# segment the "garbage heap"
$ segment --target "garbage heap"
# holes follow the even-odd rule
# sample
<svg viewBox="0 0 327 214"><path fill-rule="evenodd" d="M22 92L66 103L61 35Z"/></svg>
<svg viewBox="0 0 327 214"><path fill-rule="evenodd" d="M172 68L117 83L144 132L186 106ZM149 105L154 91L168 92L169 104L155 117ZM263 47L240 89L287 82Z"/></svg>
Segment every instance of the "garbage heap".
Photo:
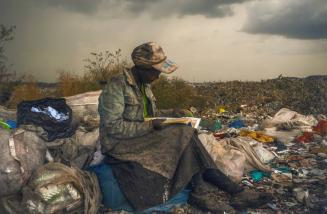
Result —
<svg viewBox="0 0 327 214"><path fill-rule="evenodd" d="M35 101L23 102L18 105L17 111L0 108L0 199L0 213L128 213L104 205L104 200L108 191L101 183L101 179L87 169L102 162L103 158L99 141L99 116L97 110L99 91L68 97L64 99L46 99ZM242 111L236 114L228 112L228 109L218 108L196 115L196 109L192 109L196 116L202 118L198 132L200 140L215 162L218 168L235 182L245 187L260 192L269 192L273 194L274 200L258 209L247 208L248 213L327 213L327 118L323 115L303 115L291 110L283 108L273 115L258 113L254 110ZM168 209L174 213L206 213L199 209L186 204L179 203ZM218 190L211 195L217 200L228 201L228 195ZM114 189L108 189L115 195ZM243 105L241 109L247 108Z"/></svg>
<svg viewBox="0 0 327 214"><path fill-rule="evenodd" d="M238 81L216 82L192 83L195 87L198 94L207 98L203 101L210 101L206 106L210 107L216 104L228 107L229 110L237 110L243 103L249 106L258 107L259 112L264 110L272 115L282 108L288 108L303 114L327 114L327 108L326 104L327 100L327 75L321 75L319 76L311 76L303 78L287 77L279 76L278 78L258 81Z"/></svg>
<svg viewBox="0 0 327 214"><path fill-rule="evenodd" d="M323 115L303 115L285 108L281 109L273 116L265 115L260 116L255 111L245 114L243 110L239 114L230 113L225 109L220 108L216 110L207 111L202 117L199 137L219 168L235 182L239 182L243 186L261 192L269 192L273 194L275 200L258 209L248 209L248 213L327 213L327 118ZM221 193L220 200L227 196ZM183 208L189 211L193 209L189 207Z"/></svg>
<svg viewBox="0 0 327 214"><path fill-rule="evenodd" d="M95 154L99 145L99 117L97 111L97 101L100 91L60 99L48 98L40 100L22 102L17 107L17 111L0 108L0 152L0 213L80 213L91 214L98 213L101 203L101 190L96 175L86 170L91 165L92 161L97 162Z"/></svg>

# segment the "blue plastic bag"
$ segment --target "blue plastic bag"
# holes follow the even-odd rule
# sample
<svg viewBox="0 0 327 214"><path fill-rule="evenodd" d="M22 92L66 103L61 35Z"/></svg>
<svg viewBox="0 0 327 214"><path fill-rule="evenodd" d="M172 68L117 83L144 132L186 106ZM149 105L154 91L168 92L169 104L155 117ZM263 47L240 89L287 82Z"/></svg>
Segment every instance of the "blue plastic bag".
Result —
<svg viewBox="0 0 327 214"><path fill-rule="evenodd" d="M143 214L151 214L155 212L167 212L171 211L174 207L185 204L187 203L191 190L187 188L177 194L172 198L165 203L145 210L145 211L140 212Z"/></svg>
<svg viewBox="0 0 327 214"><path fill-rule="evenodd" d="M107 164L103 162L101 164L89 167L88 170L95 173L98 179L100 188L102 193L102 202L104 206L113 210L113 211L124 210L130 212L134 212L133 208L126 199L123 193L119 187L119 185L113 174L111 167ZM189 197L190 189L184 189L169 200L166 203L155 206L156 207L149 208L139 213L145 214L149 214L155 212L168 212L176 206L181 205L187 203Z"/></svg>
<svg viewBox="0 0 327 214"><path fill-rule="evenodd" d="M7 120L6 122L10 127L12 129L16 129L17 128L17 124L16 121L12 120Z"/></svg>
<svg viewBox="0 0 327 214"><path fill-rule="evenodd" d="M266 172L264 172L260 170L254 170L250 172L250 175L254 182L260 182L263 178L264 177L270 177L270 174Z"/></svg>
<svg viewBox="0 0 327 214"><path fill-rule="evenodd" d="M229 124L229 128L237 128L235 129L245 127L245 125L243 121L238 119L239 120L235 120Z"/></svg>
<svg viewBox="0 0 327 214"><path fill-rule="evenodd" d="M88 171L91 171L95 173L98 179L102 195L102 203L105 207L110 208L115 211L118 210L125 210L129 212L133 212L134 211L130 204L128 202L123 194L123 193L119 187L118 183L114 176L111 168L110 165L103 163L100 164L95 166L89 167Z"/></svg>

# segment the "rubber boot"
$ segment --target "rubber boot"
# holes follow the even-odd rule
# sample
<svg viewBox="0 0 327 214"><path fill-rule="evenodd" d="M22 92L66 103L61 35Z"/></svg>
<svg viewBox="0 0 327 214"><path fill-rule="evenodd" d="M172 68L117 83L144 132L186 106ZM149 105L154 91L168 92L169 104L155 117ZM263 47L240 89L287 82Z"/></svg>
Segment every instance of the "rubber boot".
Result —
<svg viewBox="0 0 327 214"><path fill-rule="evenodd" d="M192 192L188 201L189 204L198 208L206 212L210 212L220 214L226 213L231 214L237 213L233 207L226 203L221 201L217 201L217 200L212 193L208 192L202 192L204 193L196 192Z"/></svg>
<svg viewBox="0 0 327 214"><path fill-rule="evenodd" d="M198 174L192 178L192 187L193 189L190 195L190 197L188 203L204 211L209 211L215 213L236 213L233 207L226 203L221 201L217 201L217 199L214 194L215 187L209 184L204 181L201 174Z"/></svg>
<svg viewBox="0 0 327 214"><path fill-rule="evenodd" d="M253 190L246 189L241 192L234 195L230 201L230 205L239 210L243 210L247 208L256 208L267 203L272 201L274 199L273 198L272 194L268 193L262 193L253 191Z"/></svg>
<svg viewBox="0 0 327 214"><path fill-rule="evenodd" d="M220 189L232 195L240 192L244 189L238 185L235 183L228 177L219 170L217 169L207 169L203 174L203 179L208 182L216 186Z"/></svg>

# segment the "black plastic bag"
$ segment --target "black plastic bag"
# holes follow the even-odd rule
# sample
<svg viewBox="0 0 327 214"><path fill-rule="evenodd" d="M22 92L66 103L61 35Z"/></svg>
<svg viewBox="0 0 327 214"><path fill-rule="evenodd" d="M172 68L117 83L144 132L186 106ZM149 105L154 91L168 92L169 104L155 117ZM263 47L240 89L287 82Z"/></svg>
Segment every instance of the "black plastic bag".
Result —
<svg viewBox="0 0 327 214"><path fill-rule="evenodd" d="M74 134L76 127L72 125L72 111L70 107L66 103L65 98L45 98L40 100L28 101L23 101L17 105L17 121L18 125L28 125L32 124L37 126L41 126L46 132L46 136L41 136L44 140L48 141L52 141L56 139L65 138L72 136Z"/></svg>

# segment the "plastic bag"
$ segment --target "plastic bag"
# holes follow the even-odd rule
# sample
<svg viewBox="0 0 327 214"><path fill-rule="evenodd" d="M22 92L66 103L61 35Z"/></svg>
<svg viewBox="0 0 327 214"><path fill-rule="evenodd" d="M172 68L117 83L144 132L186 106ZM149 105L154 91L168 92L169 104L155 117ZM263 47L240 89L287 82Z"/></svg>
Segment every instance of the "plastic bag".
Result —
<svg viewBox="0 0 327 214"><path fill-rule="evenodd" d="M89 172L82 171L76 168L70 167L57 163L50 163L38 168L33 174L27 185L23 190L23 201L22 203L27 213L39 214L44 213L77 213L92 214L97 213L101 202L101 195L100 190L96 176Z"/></svg>
<svg viewBox="0 0 327 214"><path fill-rule="evenodd" d="M226 140L229 144L235 147L245 155L246 161L244 167L244 168L246 172L250 171L254 169L258 169L265 172L270 172L271 170L272 169L261 160L264 157L260 157L260 152L259 154L254 150L253 146L254 146L260 143L256 141L251 138L247 137L236 137L238 138L234 138L226 139Z"/></svg>
<svg viewBox="0 0 327 214"><path fill-rule="evenodd" d="M243 130L240 132L240 136L245 137L249 137L257 141L264 143L270 143L274 141L274 139L270 136L268 136L264 134L258 132L245 130Z"/></svg>
<svg viewBox="0 0 327 214"><path fill-rule="evenodd" d="M87 167L91 162L93 158L93 155L95 152L99 143L99 127L93 131L87 132L81 129L77 129L74 135L68 138L62 139L58 139L52 142L47 142L47 146L48 146L51 154L56 161L56 162L60 162L72 166L77 167L81 169Z"/></svg>
<svg viewBox="0 0 327 214"><path fill-rule="evenodd" d="M314 140L314 136L312 132L304 132L303 135L299 136L298 138L297 136L297 141L302 143L306 143L313 142Z"/></svg>
<svg viewBox="0 0 327 214"><path fill-rule="evenodd" d="M68 105L66 104L65 99L59 98L58 99L52 98L45 98L40 100L28 101L24 101L18 104L17 109L17 121L18 125L28 125L30 124L42 127L46 131L47 135L45 136L41 136L44 140L48 141L52 141L58 139L69 137L74 134L76 127L72 122L72 111Z"/></svg>
<svg viewBox="0 0 327 214"><path fill-rule="evenodd" d="M321 135L322 136L326 136L327 134L327 120L323 120L319 121L319 122L316 127L313 128L313 132L314 131Z"/></svg>
<svg viewBox="0 0 327 214"><path fill-rule="evenodd" d="M225 139L217 141L213 135L203 134L199 134L199 138L206 149L216 164L217 168L221 170L224 174L231 178L236 183L240 182L244 172L244 165L246 160L244 154L234 147L229 145Z"/></svg>
<svg viewBox="0 0 327 214"><path fill-rule="evenodd" d="M279 129L284 129L288 130L295 129L299 129L302 131L312 131L312 126L313 126L317 125L318 121L311 115L305 116L294 111L292 111L286 108L282 108L276 113L272 119L269 119L264 122L264 126L267 127L276 127Z"/></svg>
<svg viewBox="0 0 327 214"><path fill-rule="evenodd" d="M123 210L130 212L135 212L125 197L119 186L118 182L115 178L110 165L106 164L105 161L97 165L88 168L88 170L93 172L97 175L103 198L102 202L105 207L109 208L114 211L118 211ZM140 213L144 214L148 214L160 212L171 212L174 207L187 203L189 196L190 190L186 188L178 193L173 197L163 204L158 205L154 207L152 207L140 212Z"/></svg>
<svg viewBox="0 0 327 214"><path fill-rule="evenodd" d="M0 197L16 193L21 190L22 186L26 183L30 176L33 170L42 165L45 161L46 147L43 140L38 137L34 132L30 132L19 129L12 133L7 130L0 130L0 140L1 138L0 148Z"/></svg>
<svg viewBox="0 0 327 214"><path fill-rule="evenodd" d="M263 147L262 143L257 142L254 146L253 144L252 147L260 159L263 163L268 163L274 159L275 157L273 153Z"/></svg>
<svg viewBox="0 0 327 214"><path fill-rule="evenodd" d="M232 121L229 125L228 127L233 128L241 128L245 127L244 121L243 121L239 119Z"/></svg>
<svg viewBox="0 0 327 214"><path fill-rule="evenodd" d="M85 127L89 130L93 130L95 128L99 127L99 123L100 119L98 112L98 100L101 93L101 90L97 91L89 92L72 96L68 97L65 97L67 105L72 109L74 117L75 120L80 122Z"/></svg>

